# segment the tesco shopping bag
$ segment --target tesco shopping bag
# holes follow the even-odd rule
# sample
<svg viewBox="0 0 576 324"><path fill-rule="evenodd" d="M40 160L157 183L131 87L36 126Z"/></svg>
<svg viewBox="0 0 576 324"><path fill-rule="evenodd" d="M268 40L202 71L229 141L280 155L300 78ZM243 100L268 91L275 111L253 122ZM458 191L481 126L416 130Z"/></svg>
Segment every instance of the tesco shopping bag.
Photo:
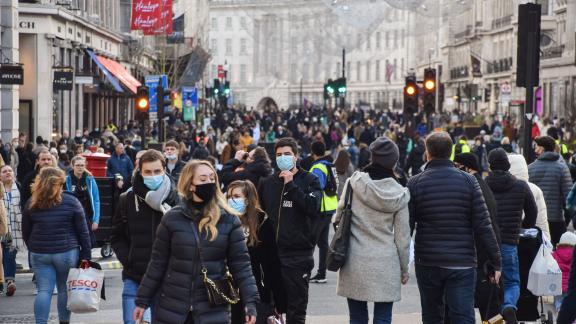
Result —
<svg viewBox="0 0 576 324"><path fill-rule="evenodd" d="M67 309L74 313L87 313L99 311L101 293L104 277L104 271L90 267L88 263L83 262L79 268L74 268L70 269L67 280L67 294L68 298L67 303Z"/></svg>
<svg viewBox="0 0 576 324"><path fill-rule="evenodd" d="M550 249L544 244L542 244L539 249L538 253L535 258L529 272L527 287L535 296L556 296L562 294L562 273L556 261L553 257Z"/></svg>

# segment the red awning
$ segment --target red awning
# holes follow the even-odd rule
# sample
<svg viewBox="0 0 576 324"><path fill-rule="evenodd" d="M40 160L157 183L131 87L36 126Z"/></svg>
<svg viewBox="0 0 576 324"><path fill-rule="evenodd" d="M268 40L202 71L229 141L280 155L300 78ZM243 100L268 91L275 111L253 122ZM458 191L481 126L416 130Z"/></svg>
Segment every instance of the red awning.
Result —
<svg viewBox="0 0 576 324"><path fill-rule="evenodd" d="M106 69L112 73L117 79L135 94L137 91L137 87L141 86L141 83L128 71L119 63L111 59L106 58L102 56L97 56L98 61L100 61L102 65L104 65Z"/></svg>

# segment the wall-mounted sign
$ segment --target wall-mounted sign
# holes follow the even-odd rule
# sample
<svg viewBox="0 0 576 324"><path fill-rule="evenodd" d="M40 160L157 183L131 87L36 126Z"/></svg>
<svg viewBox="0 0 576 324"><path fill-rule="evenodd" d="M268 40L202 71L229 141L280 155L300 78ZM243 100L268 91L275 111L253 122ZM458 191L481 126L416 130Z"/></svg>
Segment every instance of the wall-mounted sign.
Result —
<svg viewBox="0 0 576 324"><path fill-rule="evenodd" d="M2 65L0 68L0 84L12 84L23 85L24 81L23 67L18 65Z"/></svg>
<svg viewBox="0 0 576 324"><path fill-rule="evenodd" d="M28 21L23 20L19 21L19 28L22 29L36 29L36 23L33 21Z"/></svg>
<svg viewBox="0 0 576 324"><path fill-rule="evenodd" d="M73 72L65 71L54 71L53 89L54 91L65 90L73 90L74 76Z"/></svg>
<svg viewBox="0 0 576 324"><path fill-rule="evenodd" d="M77 75L74 80L76 84L83 84L90 85L94 84L94 77L92 76L85 76Z"/></svg>

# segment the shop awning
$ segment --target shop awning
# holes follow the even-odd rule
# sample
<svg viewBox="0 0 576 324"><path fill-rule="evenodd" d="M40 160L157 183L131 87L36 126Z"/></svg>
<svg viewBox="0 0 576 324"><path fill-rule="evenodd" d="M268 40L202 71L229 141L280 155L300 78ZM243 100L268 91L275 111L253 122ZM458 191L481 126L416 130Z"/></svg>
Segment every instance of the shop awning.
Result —
<svg viewBox="0 0 576 324"><path fill-rule="evenodd" d="M130 72L123 67L120 63L114 60L106 58L102 56L97 56L97 58L106 68L109 71L123 84L134 94L137 92L137 87L141 86L141 84L136 78L132 76Z"/></svg>
<svg viewBox="0 0 576 324"><path fill-rule="evenodd" d="M112 85L116 91L120 92L124 92L124 91L120 84L118 80L99 60L97 56L92 50L88 49L86 49L86 51L90 57L97 65L102 72L106 77L106 78Z"/></svg>

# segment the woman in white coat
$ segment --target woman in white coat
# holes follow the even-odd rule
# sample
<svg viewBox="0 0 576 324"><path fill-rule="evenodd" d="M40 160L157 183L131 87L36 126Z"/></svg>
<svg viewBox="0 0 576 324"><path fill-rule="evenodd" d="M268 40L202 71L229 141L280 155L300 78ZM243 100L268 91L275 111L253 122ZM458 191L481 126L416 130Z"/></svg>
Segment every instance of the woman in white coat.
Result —
<svg viewBox="0 0 576 324"><path fill-rule="evenodd" d="M536 226L542 230L544 238L548 241L550 241L550 234L549 225L547 217L547 209L542 190L535 184L528 182L529 178L528 167L524 156L517 154L509 154L508 157L511 166L509 172L517 178L528 183L534 197L538 211L536 222Z"/></svg>
<svg viewBox="0 0 576 324"><path fill-rule="evenodd" d="M363 171L354 173L345 186L343 193L344 195L349 185L352 189L352 209L351 234L347 259L339 274L337 291L338 295L347 298L351 324L368 324L368 311L367 302L374 302L374 324L391 323L393 302L401 300L401 283L406 284L408 280L408 268L410 237L408 203L410 198L409 191L398 183L393 171L399 159L399 150L395 143L386 137L380 137L370 145L373 160ZM344 197L340 200L337 216L338 222L344 205Z"/></svg>

